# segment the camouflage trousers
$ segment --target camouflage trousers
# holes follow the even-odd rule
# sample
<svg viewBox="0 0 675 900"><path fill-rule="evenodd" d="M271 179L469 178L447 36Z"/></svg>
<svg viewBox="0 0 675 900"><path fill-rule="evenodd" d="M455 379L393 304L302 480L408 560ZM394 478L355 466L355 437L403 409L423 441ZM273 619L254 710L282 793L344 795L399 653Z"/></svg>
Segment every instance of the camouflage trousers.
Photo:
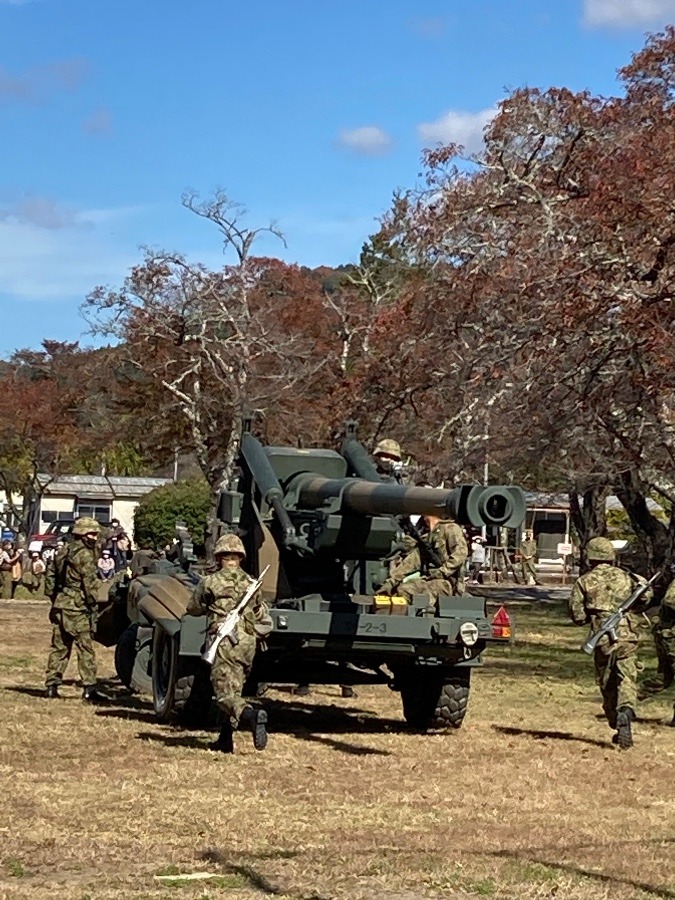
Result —
<svg viewBox="0 0 675 900"><path fill-rule="evenodd" d="M441 595L453 595L463 593L463 584L458 583L454 578L452 581L450 579L427 577L420 576L405 581L398 586L395 591L396 595L405 597L410 602L414 594L427 594L436 602Z"/></svg>
<svg viewBox="0 0 675 900"><path fill-rule="evenodd" d="M79 675L84 687L96 685L96 661L91 632L91 624L87 611L52 609L49 617L53 627L50 653L47 664L46 677L46 685L59 685L67 668L74 645L77 652Z"/></svg>
<svg viewBox="0 0 675 900"><path fill-rule="evenodd" d="M596 677L601 692L604 712L611 728L616 728L617 711L622 707L628 707L635 713L637 709L637 679L638 673L637 642L629 641L619 641L613 644L602 642L595 650L594 658Z"/></svg>
<svg viewBox="0 0 675 900"><path fill-rule="evenodd" d="M13 584L11 571L2 571L0 574L0 599L12 599L12 590Z"/></svg>
<svg viewBox="0 0 675 900"><path fill-rule="evenodd" d="M256 637L238 628L237 633L239 641L234 647L228 639L223 640L218 647L211 671L211 680L217 704L229 719L233 728L237 729L241 715L247 704L242 695L245 682L251 671L256 650Z"/></svg>
<svg viewBox="0 0 675 900"><path fill-rule="evenodd" d="M537 578L536 568L534 562L530 560L522 561L521 565L523 584L527 585L531 580L536 582Z"/></svg>

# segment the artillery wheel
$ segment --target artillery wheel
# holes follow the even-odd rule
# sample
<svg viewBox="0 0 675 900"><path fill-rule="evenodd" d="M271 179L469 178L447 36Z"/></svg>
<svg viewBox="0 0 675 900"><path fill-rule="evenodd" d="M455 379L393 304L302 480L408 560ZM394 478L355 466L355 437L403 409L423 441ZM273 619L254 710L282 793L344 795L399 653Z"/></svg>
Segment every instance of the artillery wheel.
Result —
<svg viewBox="0 0 675 900"><path fill-rule="evenodd" d="M398 679L401 691L404 717L408 725L417 730L460 728L467 710L470 688L470 678L471 670L467 668L458 668L448 672L438 673L415 670L406 673Z"/></svg>
<svg viewBox="0 0 675 900"><path fill-rule="evenodd" d="M153 704L156 717L162 722L170 722L177 718L187 727L201 727L210 723L211 717L211 687L208 669L200 660L180 658L178 636L171 636L162 628L156 625L153 630L152 659L151 665Z"/></svg>
<svg viewBox="0 0 675 900"><path fill-rule="evenodd" d="M150 629L144 628L139 632L138 624L131 624L123 631L116 645L114 659L115 669L121 681L126 687L142 693L152 693L152 681L149 670L151 652L152 636Z"/></svg>
<svg viewBox="0 0 675 900"><path fill-rule="evenodd" d="M116 672L121 681L127 688L131 688L132 684L132 673L134 668L136 653L136 638L138 626L134 624L126 628L120 636L115 647L114 664Z"/></svg>
<svg viewBox="0 0 675 900"><path fill-rule="evenodd" d="M152 659L151 666L153 704L156 717L162 722L170 722L174 715L177 690L179 648L177 636L170 636L161 626L155 625L153 629Z"/></svg>
<svg viewBox="0 0 675 900"><path fill-rule="evenodd" d="M136 637L136 653L133 668L131 675L131 688L139 693L152 695L152 680L150 666L151 666L152 644L153 638L152 633L152 629L147 627L139 627Z"/></svg>

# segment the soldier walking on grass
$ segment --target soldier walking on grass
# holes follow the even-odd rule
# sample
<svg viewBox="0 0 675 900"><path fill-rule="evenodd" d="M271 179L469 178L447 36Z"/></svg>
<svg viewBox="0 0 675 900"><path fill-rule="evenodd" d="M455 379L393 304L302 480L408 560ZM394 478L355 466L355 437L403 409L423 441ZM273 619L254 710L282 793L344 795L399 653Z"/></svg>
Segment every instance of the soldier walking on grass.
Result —
<svg viewBox="0 0 675 900"><path fill-rule="evenodd" d="M95 625L99 584L96 562L96 545L99 535L99 525L93 518L81 517L75 521L72 530L73 540L62 548L57 555L47 577L46 592L52 601L50 620L53 626L51 646L46 675L46 696L51 699L59 697L59 688L75 645L77 653L79 672L83 687L83 699L93 704L108 699L96 689L96 663L92 635Z"/></svg>
<svg viewBox="0 0 675 900"><path fill-rule="evenodd" d="M640 687L640 697L645 698L668 689L675 681L675 581L672 581L661 602L658 619L652 630L656 648L658 661L658 677L653 680L644 682ZM672 720L669 724L675 728L675 703L674 703Z"/></svg>
<svg viewBox="0 0 675 900"><path fill-rule="evenodd" d="M254 745L257 750L263 750L267 743L267 715L264 710L250 706L242 697L245 681L251 671L257 647L257 640L270 631L267 607L258 592L244 611L232 636L219 643L211 671L211 679L217 703L226 716L219 738L210 748L226 753L233 753L233 731L244 727L252 732ZM205 576L196 588L185 615L207 615L209 633L214 635L220 623L243 596L253 580L241 567L246 555L242 541L236 535L231 534L220 537L215 548L215 556L219 571Z"/></svg>
<svg viewBox="0 0 675 900"><path fill-rule="evenodd" d="M521 543L520 548L521 563L523 583L529 586L539 584L536 575L536 566L538 550L537 542L534 539L533 531L528 529L524 534L524 538Z"/></svg>
<svg viewBox="0 0 675 900"><path fill-rule="evenodd" d="M595 647L594 661L597 680L601 691L604 711L611 728L617 731L611 740L622 749L633 747L632 724L636 717L637 699L637 671L638 623L636 615L631 611L622 619L617 631L617 639L614 643L606 634ZM615 566L616 555L612 542L605 538L600 537L589 540L587 547L587 556L591 569L577 580L572 590L569 602L569 614L576 625L590 624L592 633L598 630L603 621L618 609L622 602L628 599L641 579ZM633 609L637 612L646 607L654 593L649 588Z"/></svg>

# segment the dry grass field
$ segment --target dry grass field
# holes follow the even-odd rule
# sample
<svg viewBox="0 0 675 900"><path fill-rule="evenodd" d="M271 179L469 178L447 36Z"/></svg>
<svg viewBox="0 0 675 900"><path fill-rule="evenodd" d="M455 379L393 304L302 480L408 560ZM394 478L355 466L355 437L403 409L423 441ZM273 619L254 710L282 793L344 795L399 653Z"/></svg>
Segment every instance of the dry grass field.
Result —
<svg viewBox="0 0 675 900"><path fill-rule="evenodd" d="M633 751L616 751L601 712L588 658L578 650L583 633L567 623L560 605L513 604L517 639L508 647L490 653L485 667L475 675L465 727L452 734L424 736L407 732L401 721L399 696L382 687L360 688L358 699L342 699L336 687L319 688L303 699L276 690L266 696L272 731L267 752L255 753L248 735L239 736L236 756L226 758L207 751L209 733L183 731L155 724L148 699L128 695L113 678L112 651L100 651L100 669L113 701L106 709L84 707L74 679L65 686L63 701L46 701L40 694L50 631L46 604L23 600L0 603L0 897L15 900L109 898L292 898L296 900L351 898L411 900L489 896L496 898L675 898L675 730L667 727L673 695L643 703ZM199 872L218 876L207 880L163 880L157 876ZM644 658L653 667L646 636Z"/></svg>

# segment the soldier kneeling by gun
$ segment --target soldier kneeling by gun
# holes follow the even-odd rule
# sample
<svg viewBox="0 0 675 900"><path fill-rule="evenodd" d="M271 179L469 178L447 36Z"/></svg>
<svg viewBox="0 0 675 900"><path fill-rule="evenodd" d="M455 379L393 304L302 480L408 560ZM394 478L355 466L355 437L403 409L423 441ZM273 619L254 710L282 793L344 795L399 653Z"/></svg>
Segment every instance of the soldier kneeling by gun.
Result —
<svg viewBox="0 0 675 900"><path fill-rule="evenodd" d="M408 525L405 532L412 537L417 545L398 563L393 565L381 589L383 593L396 594L409 598L416 594L428 594L434 603L427 611L432 615L435 611L435 604L439 596L461 594L463 590L462 568L468 556L468 547L461 528L454 520L429 515L425 517L430 532L426 538Z"/></svg>
<svg viewBox="0 0 675 900"><path fill-rule="evenodd" d="M267 607L257 589L239 617L236 626L228 637L218 643L211 669L211 680L217 704L227 717L218 739L209 748L226 753L233 753L233 731L243 727L251 730L255 748L262 751L267 745L267 715L264 710L250 706L242 697L243 687L252 667L258 638L270 632ZM255 582L240 566L246 555L243 543L237 535L229 534L221 537L216 544L215 555L218 571L205 576L196 588L185 615L208 615L208 634L213 638L219 626Z"/></svg>

